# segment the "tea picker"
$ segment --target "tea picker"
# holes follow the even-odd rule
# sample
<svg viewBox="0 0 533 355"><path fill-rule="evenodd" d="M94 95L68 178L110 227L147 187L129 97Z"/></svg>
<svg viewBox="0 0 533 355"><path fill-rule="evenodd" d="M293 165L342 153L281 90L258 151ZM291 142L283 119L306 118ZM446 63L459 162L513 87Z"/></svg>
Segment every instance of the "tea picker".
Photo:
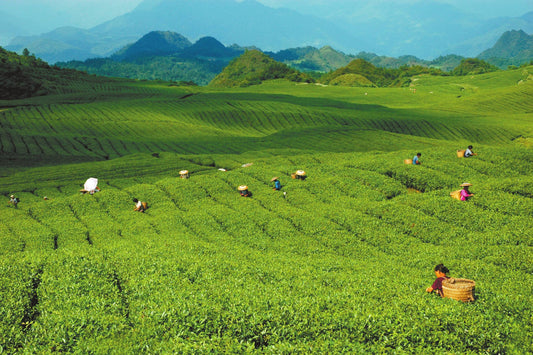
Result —
<svg viewBox="0 0 533 355"><path fill-rule="evenodd" d="M474 280L465 279L451 278L446 275L450 270L442 264L438 264L434 269L435 274L437 277L432 285L425 290L430 293L435 292L442 297L466 302L475 300L474 296L475 284Z"/></svg>
<svg viewBox="0 0 533 355"><path fill-rule="evenodd" d="M274 185L273 190L279 191L281 188L281 184L279 180L279 177L275 177L271 179L271 182L274 182Z"/></svg>
<svg viewBox="0 0 533 355"><path fill-rule="evenodd" d="M305 171L303 170L297 170L295 173L291 174L292 179L303 180L305 180L307 176Z"/></svg>
<svg viewBox="0 0 533 355"><path fill-rule="evenodd" d="M8 203L13 205L16 208L18 208L19 198L15 197L14 195L10 195L10 199Z"/></svg>
<svg viewBox="0 0 533 355"><path fill-rule="evenodd" d="M180 174L180 178L183 179L188 179L190 177L189 172L188 170L182 170L178 173Z"/></svg>
<svg viewBox="0 0 533 355"><path fill-rule="evenodd" d="M472 157L472 156L477 155L477 154L472 151L473 147L472 145L469 145L467 149L465 150L464 155L465 158Z"/></svg>
<svg viewBox="0 0 533 355"><path fill-rule="evenodd" d="M420 165L421 163L419 159L420 159L421 155L421 153L417 153L413 158L412 160L412 164L415 165Z"/></svg>
<svg viewBox="0 0 533 355"><path fill-rule="evenodd" d="M478 155L472 151L473 147L472 145L469 145L467 149L465 150L457 150L457 157L460 158L464 157L466 158Z"/></svg>
<svg viewBox="0 0 533 355"><path fill-rule="evenodd" d="M465 182L460 185L462 188L461 190L457 190L450 193L451 197L458 200L465 201L467 200L474 195L474 194L469 191L469 187L473 185L470 183Z"/></svg>
<svg viewBox="0 0 533 355"><path fill-rule="evenodd" d="M144 211L148 208L146 202L139 201L137 198L133 198L133 202L136 204L134 210L135 211L141 212L144 213Z"/></svg>
<svg viewBox="0 0 533 355"><path fill-rule="evenodd" d="M446 275L449 271L449 269L442 264L439 264L435 266L434 271L437 278L435 280L431 286L426 289L426 293L427 292L431 293L435 291L438 295L442 297L443 296L442 289L442 282L449 277Z"/></svg>
<svg viewBox="0 0 533 355"><path fill-rule="evenodd" d="M244 185L242 185L238 187L238 191L239 191L241 197L250 197L251 195L251 194L248 190L248 186Z"/></svg>
<svg viewBox="0 0 533 355"><path fill-rule="evenodd" d="M97 186L98 182L98 178L94 178L90 177L92 178L87 179L85 183L84 184L84 188L79 191L83 194L90 193L88 194L92 195L96 192L97 192L101 191L99 187Z"/></svg>

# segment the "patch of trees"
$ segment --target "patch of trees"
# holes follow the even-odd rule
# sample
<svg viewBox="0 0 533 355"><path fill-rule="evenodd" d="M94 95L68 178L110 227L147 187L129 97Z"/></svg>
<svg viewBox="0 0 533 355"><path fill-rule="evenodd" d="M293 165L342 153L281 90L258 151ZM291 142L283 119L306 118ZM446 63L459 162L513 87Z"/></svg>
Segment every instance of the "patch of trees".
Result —
<svg viewBox="0 0 533 355"><path fill-rule="evenodd" d="M460 64L452 71L452 75L459 76L471 75L480 74L497 71L499 70L499 68L483 60L475 58L467 58L462 60Z"/></svg>

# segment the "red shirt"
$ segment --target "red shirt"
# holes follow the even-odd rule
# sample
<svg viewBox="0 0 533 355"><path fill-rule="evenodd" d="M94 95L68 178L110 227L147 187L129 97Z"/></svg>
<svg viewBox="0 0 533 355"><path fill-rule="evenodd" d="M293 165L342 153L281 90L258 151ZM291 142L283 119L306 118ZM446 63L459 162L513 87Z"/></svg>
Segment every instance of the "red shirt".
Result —
<svg viewBox="0 0 533 355"><path fill-rule="evenodd" d="M440 295L442 292L442 284L443 280L449 278L448 276L443 276L445 277L440 277L435 280L431 287L432 287L432 289L437 291Z"/></svg>

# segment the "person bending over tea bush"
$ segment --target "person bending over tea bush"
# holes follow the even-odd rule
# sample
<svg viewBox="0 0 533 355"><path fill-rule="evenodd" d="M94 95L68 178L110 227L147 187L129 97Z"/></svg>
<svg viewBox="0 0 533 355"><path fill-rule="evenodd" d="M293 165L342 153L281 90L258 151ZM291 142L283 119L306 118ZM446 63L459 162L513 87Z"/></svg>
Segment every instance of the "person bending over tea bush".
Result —
<svg viewBox="0 0 533 355"><path fill-rule="evenodd" d="M434 271L437 277L432 286L428 287L425 291L431 293L435 291L438 295L443 296L442 289L442 283L444 279L450 278L446 275L449 271L447 267L446 268L443 264L439 264L435 266Z"/></svg>
<svg viewBox="0 0 533 355"><path fill-rule="evenodd" d="M13 195L12 196L11 194L10 199L8 203L13 205L16 208L18 208L18 205L19 199Z"/></svg>
<svg viewBox="0 0 533 355"><path fill-rule="evenodd" d="M142 202L135 198L133 198L133 201L136 205L134 209L134 211L144 212L147 208L147 204L146 202Z"/></svg>
<svg viewBox="0 0 533 355"><path fill-rule="evenodd" d="M460 185L462 188L462 190L460 192L460 197L461 201L465 201L469 199L469 198L473 196L473 193L470 193L469 188L469 187L473 185L469 183L464 183Z"/></svg>
<svg viewBox="0 0 533 355"><path fill-rule="evenodd" d="M413 158L413 165L420 165L421 163L419 159L420 159L421 155L421 153L417 153Z"/></svg>
<svg viewBox="0 0 533 355"><path fill-rule="evenodd" d="M471 157L475 155L478 155L472 151L473 147L472 145L469 145L467 149L465 150L464 157L466 158Z"/></svg>

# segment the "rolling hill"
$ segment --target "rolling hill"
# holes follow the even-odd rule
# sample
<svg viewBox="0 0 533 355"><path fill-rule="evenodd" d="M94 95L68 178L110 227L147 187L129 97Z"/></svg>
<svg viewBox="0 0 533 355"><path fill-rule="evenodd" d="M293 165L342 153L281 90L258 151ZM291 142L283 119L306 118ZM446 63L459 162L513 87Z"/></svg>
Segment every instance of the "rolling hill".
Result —
<svg viewBox="0 0 533 355"><path fill-rule="evenodd" d="M215 87L244 87L259 84L263 81L277 79L286 79L297 82L312 82L312 78L287 66L287 65L277 62L273 59L265 54L257 50L249 50L229 63L227 67L211 81L209 85Z"/></svg>

